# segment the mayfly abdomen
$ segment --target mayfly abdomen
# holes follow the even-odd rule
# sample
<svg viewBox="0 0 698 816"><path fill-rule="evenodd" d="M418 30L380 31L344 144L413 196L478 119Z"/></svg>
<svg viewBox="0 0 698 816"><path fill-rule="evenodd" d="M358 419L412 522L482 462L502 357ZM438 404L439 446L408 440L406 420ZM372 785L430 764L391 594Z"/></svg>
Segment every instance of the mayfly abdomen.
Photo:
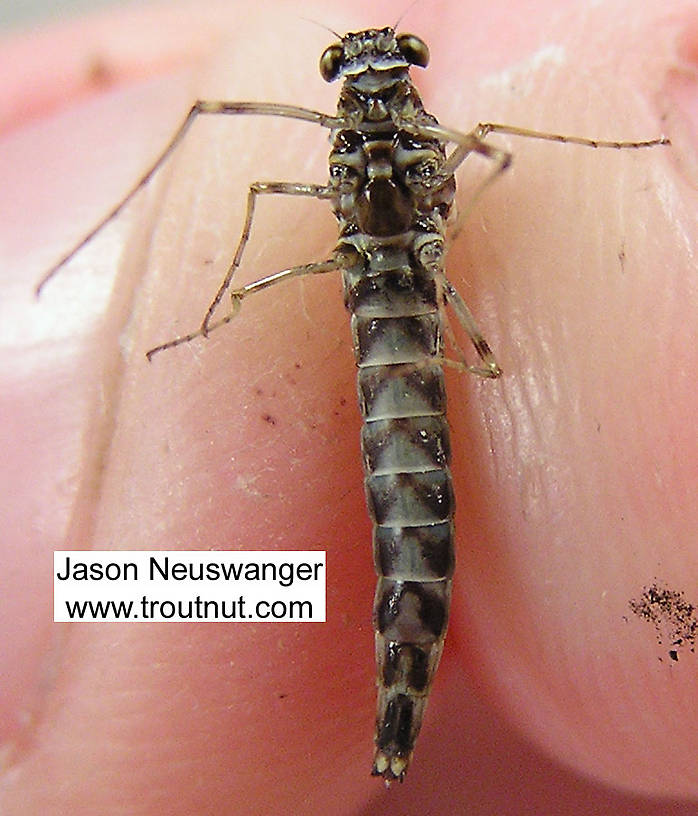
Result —
<svg viewBox="0 0 698 816"><path fill-rule="evenodd" d="M452 172L441 173L447 155L441 141L408 130L438 126L437 120L425 111L408 74L409 63L426 64L426 45L407 34L398 41L391 29L347 35L339 50L328 49L328 70L339 60L346 76L338 106L338 117L353 124L335 132L329 166L335 213L341 228L336 255L343 269L345 304L352 314L353 344L358 371L358 396L363 419L362 442L368 511L374 525L373 548L378 581L374 603L374 622L378 693L373 773L389 781L403 779L411 758L433 678L442 652L447 623L454 561L453 542L454 499L449 468L450 452L443 371L443 344L440 305L445 223L456 190ZM395 126L401 120L409 127Z"/></svg>
<svg viewBox="0 0 698 816"><path fill-rule="evenodd" d="M432 273L414 261L414 236L410 233L392 245L374 246L374 252L359 256L359 264L344 271L345 299L352 314L352 329L358 373L358 396L363 419L362 442L367 503L374 526L373 549L378 581L374 605L378 694L375 773L390 779L402 779L418 735L429 690L442 652L447 623L451 583L454 564L453 532L454 499L449 468L450 455L449 432L445 416L446 400L441 360L442 342L437 287Z"/></svg>

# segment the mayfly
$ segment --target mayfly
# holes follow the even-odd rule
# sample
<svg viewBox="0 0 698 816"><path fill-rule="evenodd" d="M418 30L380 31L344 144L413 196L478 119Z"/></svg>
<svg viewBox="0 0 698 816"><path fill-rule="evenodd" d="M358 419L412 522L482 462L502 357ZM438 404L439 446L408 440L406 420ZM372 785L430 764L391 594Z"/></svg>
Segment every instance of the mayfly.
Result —
<svg viewBox="0 0 698 816"><path fill-rule="evenodd" d="M117 206L43 278L38 289L106 224L111 221L156 172L201 114L275 116L306 121L330 130L329 183L253 182L249 188L245 220L234 258L198 330L151 349L147 357L203 336L233 319L245 297L297 276L341 270L345 304L351 314L353 345L358 371L358 397L363 420L361 440L368 510L373 523L373 555L378 578L373 613L378 692L373 773L389 782L405 779L445 640L454 567L454 507L443 369L446 362L486 378L498 378L502 371L463 300L444 274L445 228L455 195L455 170L474 152L493 162L491 171L471 198L471 205L487 185L509 165L512 154L486 142L492 132L597 147L638 148L670 143L664 137L642 142L611 142L539 132L501 124L481 123L468 133L445 128L425 109L409 75L410 66L427 67L429 50L420 38L388 27L349 33L322 53L319 72L327 82L344 79L334 116L292 105L253 102L197 101L159 158ZM250 235L257 197L271 193L329 200L339 224L339 238L331 257L320 262L291 267L232 290L231 285ZM480 358L478 365L469 365L450 332L442 306L450 305ZM229 312L219 319L213 317L228 289L233 302ZM449 336L460 359L454 362L444 357L444 336Z"/></svg>

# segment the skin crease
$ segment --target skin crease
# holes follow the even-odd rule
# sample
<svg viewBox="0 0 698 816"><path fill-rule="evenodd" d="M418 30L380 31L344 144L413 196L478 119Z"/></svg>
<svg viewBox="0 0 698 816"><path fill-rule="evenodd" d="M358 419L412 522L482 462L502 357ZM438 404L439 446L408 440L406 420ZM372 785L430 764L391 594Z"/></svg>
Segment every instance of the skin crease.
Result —
<svg viewBox="0 0 698 816"><path fill-rule="evenodd" d="M656 578L696 603L695 388L695 190L681 137L674 147L624 153L493 137L516 153L512 170L490 187L462 227L448 257L448 273L472 308L506 374L496 383L448 373L457 511L458 568L446 651L407 782L388 791L369 775L373 716L370 531L363 500L350 337L337 274L293 282L246 301L239 319L210 338L144 361L145 350L197 326L231 256L241 223L246 185L254 178L323 181L327 134L309 126L256 118L199 123L160 177L122 219L72 263L35 304L30 285L140 175L196 97L285 101L331 111L337 91L317 76L317 57L333 37L298 19L299 12L341 30L392 23L405 7L386 3L379 13L341 7L246 9L242 24L233 10L215 7L205 22L185 9L167 32L181 30L181 68L143 84L117 86L6 136L2 171L8 202L0 222L9 226L2 272L6 304L3 370L7 471L3 473L5 698L2 704L5 769L0 785L2 813L384 813L558 813L691 814L697 794L696 656L684 649L673 663L651 627L632 616L627 603ZM428 108L446 125L467 129L483 119L607 138L640 139L683 131L673 87L689 5L646 3L640 9L619 1L557 15L542 1L514 16L510 4L418 4L401 24L431 45L432 66L414 73ZM63 549L327 549L328 623L308 625L51 625L50 554ZM329 255L335 235L332 216L321 201L262 200L241 281ZM164 40L158 14L144 9L130 12L132 30L152 32L154 53ZM90 56L90 23L74 24L72 47ZM122 16L111 13L105 43L127 41ZM184 44L205 32L213 39L209 58ZM473 176L465 173L458 204L464 210Z"/></svg>

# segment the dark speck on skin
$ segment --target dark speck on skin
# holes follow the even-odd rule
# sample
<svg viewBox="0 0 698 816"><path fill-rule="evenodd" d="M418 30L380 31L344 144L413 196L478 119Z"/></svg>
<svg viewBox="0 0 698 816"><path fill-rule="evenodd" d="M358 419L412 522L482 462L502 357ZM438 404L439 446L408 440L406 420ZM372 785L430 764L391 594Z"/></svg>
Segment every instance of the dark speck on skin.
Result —
<svg viewBox="0 0 698 816"><path fill-rule="evenodd" d="M668 642L673 648L668 650L669 657L674 661L678 661L680 648L688 648L690 652L695 652L695 645L698 634L698 620L695 606L687 601L682 591L673 590L658 583L656 579L649 587L645 587L640 598L629 600L629 607L634 614L654 626L659 643Z"/></svg>
<svg viewBox="0 0 698 816"><path fill-rule="evenodd" d="M101 89L107 88L115 82L115 75L113 69L109 64L106 59L98 55L94 55L90 60L87 66L87 79L89 84L96 88Z"/></svg>

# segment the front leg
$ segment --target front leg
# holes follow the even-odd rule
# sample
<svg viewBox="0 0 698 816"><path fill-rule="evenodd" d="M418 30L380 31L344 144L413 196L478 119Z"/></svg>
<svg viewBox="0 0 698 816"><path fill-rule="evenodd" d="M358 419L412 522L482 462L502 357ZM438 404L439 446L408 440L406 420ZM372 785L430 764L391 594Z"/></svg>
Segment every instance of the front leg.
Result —
<svg viewBox="0 0 698 816"><path fill-rule="evenodd" d="M342 124L341 120L321 112L297 106L269 103L197 100L192 106L184 120L175 132L166 146L148 169L100 221L69 251L47 271L36 286L35 293L38 298L46 284L83 248L107 225L116 219L137 193L145 187L182 142L196 119L201 115L252 115L273 116L301 120L328 128L335 128Z"/></svg>

